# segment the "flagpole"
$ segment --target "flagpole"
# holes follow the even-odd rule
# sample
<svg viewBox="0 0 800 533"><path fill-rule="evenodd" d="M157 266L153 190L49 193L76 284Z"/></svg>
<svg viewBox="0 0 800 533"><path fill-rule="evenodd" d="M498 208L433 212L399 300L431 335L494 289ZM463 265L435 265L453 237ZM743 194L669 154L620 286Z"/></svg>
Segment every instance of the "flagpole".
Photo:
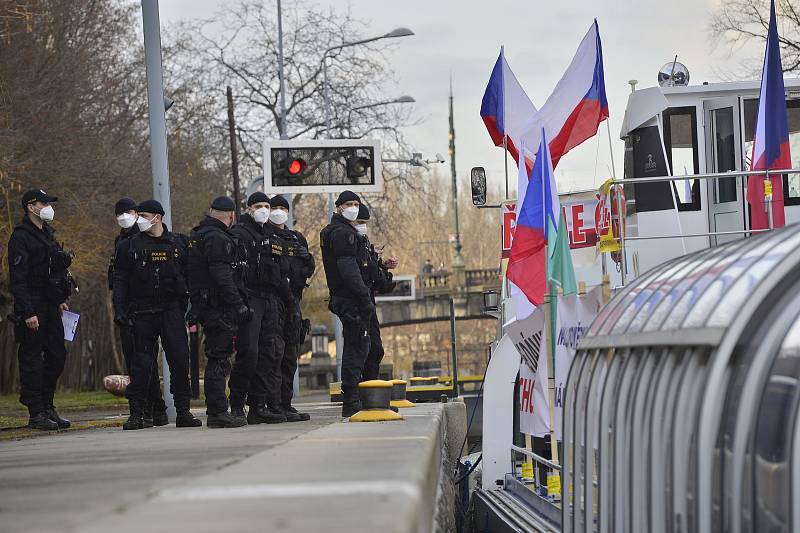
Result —
<svg viewBox="0 0 800 533"><path fill-rule="evenodd" d="M505 200L509 199L509 185L508 164L507 160L508 154L508 149L506 127L506 108L505 85L503 65L505 61L504 56L504 45L501 45L501 67L500 71L501 79L501 88L503 92L503 100L502 111L503 115L502 119L504 127L503 140L504 169L505 183ZM519 198L519 191L517 195Z"/></svg>

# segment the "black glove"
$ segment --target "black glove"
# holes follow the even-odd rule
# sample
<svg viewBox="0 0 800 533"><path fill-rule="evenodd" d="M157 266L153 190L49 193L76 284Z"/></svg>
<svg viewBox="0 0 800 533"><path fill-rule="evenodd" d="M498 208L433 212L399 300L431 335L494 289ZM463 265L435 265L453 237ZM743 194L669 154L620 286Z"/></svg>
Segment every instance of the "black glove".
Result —
<svg viewBox="0 0 800 533"><path fill-rule="evenodd" d="M253 317L254 313L252 309L243 304L236 308L236 320L238 324L243 324L249 322Z"/></svg>

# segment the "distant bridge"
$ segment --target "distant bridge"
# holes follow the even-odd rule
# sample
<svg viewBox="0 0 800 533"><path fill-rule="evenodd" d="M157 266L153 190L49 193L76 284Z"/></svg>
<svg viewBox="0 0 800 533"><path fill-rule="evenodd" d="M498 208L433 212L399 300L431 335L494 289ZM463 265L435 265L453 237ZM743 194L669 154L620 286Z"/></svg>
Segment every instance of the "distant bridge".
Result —
<svg viewBox="0 0 800 533"><path fill-rule="evenodd" d="M467 320L488 318L482 312L484 291L493 290L499 293L501 286L501 273L499 269L464 269L451 272L427 275L395 276L398 285L393 293L377 299L377 314L382 327L387 327L449 320L450 316L449 299L453 298L455 302L457 320Z"/></svg>

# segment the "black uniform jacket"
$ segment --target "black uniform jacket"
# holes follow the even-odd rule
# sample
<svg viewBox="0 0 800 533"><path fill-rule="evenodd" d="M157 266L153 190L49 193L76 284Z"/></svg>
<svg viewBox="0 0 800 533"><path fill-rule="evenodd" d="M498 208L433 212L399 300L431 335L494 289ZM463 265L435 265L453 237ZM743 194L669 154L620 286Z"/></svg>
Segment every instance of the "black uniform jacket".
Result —
<svg viewBox="0 0 800 533"><path fill-rule="evenodd" d="M320 241L326 278L331 297L340 297L357 299L363 302L370 300L371 294L362 277L357 259L359 248L359 235L355 228L339 213L333 215L330 223L320 232Z"/></svg>
<svg viewBox="0 0 800 533"><path fill-rule="evenodd" d="M14 314L23 319L27 319L37 314L36 307L44 301L48 301L48 279L52 276L50 258L54 250L64 252L55 240L54 235L55 230L45 222L40 230L26 215L21 222L14 229L8 243L8 254L10 285L10 291L14 300ZM66 268L62 274L66 276Z"/></svg>

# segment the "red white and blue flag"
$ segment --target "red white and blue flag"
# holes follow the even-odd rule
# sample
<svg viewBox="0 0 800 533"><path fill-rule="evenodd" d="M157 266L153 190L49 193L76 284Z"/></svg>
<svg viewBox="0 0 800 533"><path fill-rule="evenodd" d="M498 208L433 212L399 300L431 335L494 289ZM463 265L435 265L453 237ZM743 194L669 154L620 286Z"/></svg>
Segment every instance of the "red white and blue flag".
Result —
<svg viewBox="0 0 800 533"><path fill-rule="evenodd" d="M783 76L776 20L775 5L773 0L771 4L770 18L755 131L754 138L751 169L759 170L788 169L792 166ZM751 207L751 229L765 229L769 227L769 215L766 208L765 195L765 180L760 176L752 176L748 178L747 199ZM783 175L770 176L772 187L773 228L785 226L784 206Z"/></svg>
<svg viewBox="0 0 800 533"><path fill-rule="evenodd" d="M494 66L482 100L480 114L493 141L496 146L503 146L505 137L508 151L518 163L520 141L523 129L529 120L536 114L537 110L521 86L506 60L502 49Z"/></svg>
<svg viewBox="0 0 800 533"><path fill-rule="evenodd" d="M539 146L542 128L551 140L549 146L553 162L554 169L563 155L597 133L600 123L609 116L608 103L605 90L602 49L598 23L596 19L582 40L572 61L550 96L536 115L529 121L523 132L523 144L528 147Z"/></svg>
<svg viewBox="0 0 800 533"><path fill-rule="evenodd" d="M544 303L549 281L561 287L566 295L576 290L575 278L570 255L570 251L547 141L546 133L542 131L540 145L528 183L524 201L519 209L514 237L507 269L507 278L521 291L532 306L539 306ZM524 319L533 308L517 303L516 320ZM522 160L519 165L521 175L525 175L525 164Z"/></svg>

